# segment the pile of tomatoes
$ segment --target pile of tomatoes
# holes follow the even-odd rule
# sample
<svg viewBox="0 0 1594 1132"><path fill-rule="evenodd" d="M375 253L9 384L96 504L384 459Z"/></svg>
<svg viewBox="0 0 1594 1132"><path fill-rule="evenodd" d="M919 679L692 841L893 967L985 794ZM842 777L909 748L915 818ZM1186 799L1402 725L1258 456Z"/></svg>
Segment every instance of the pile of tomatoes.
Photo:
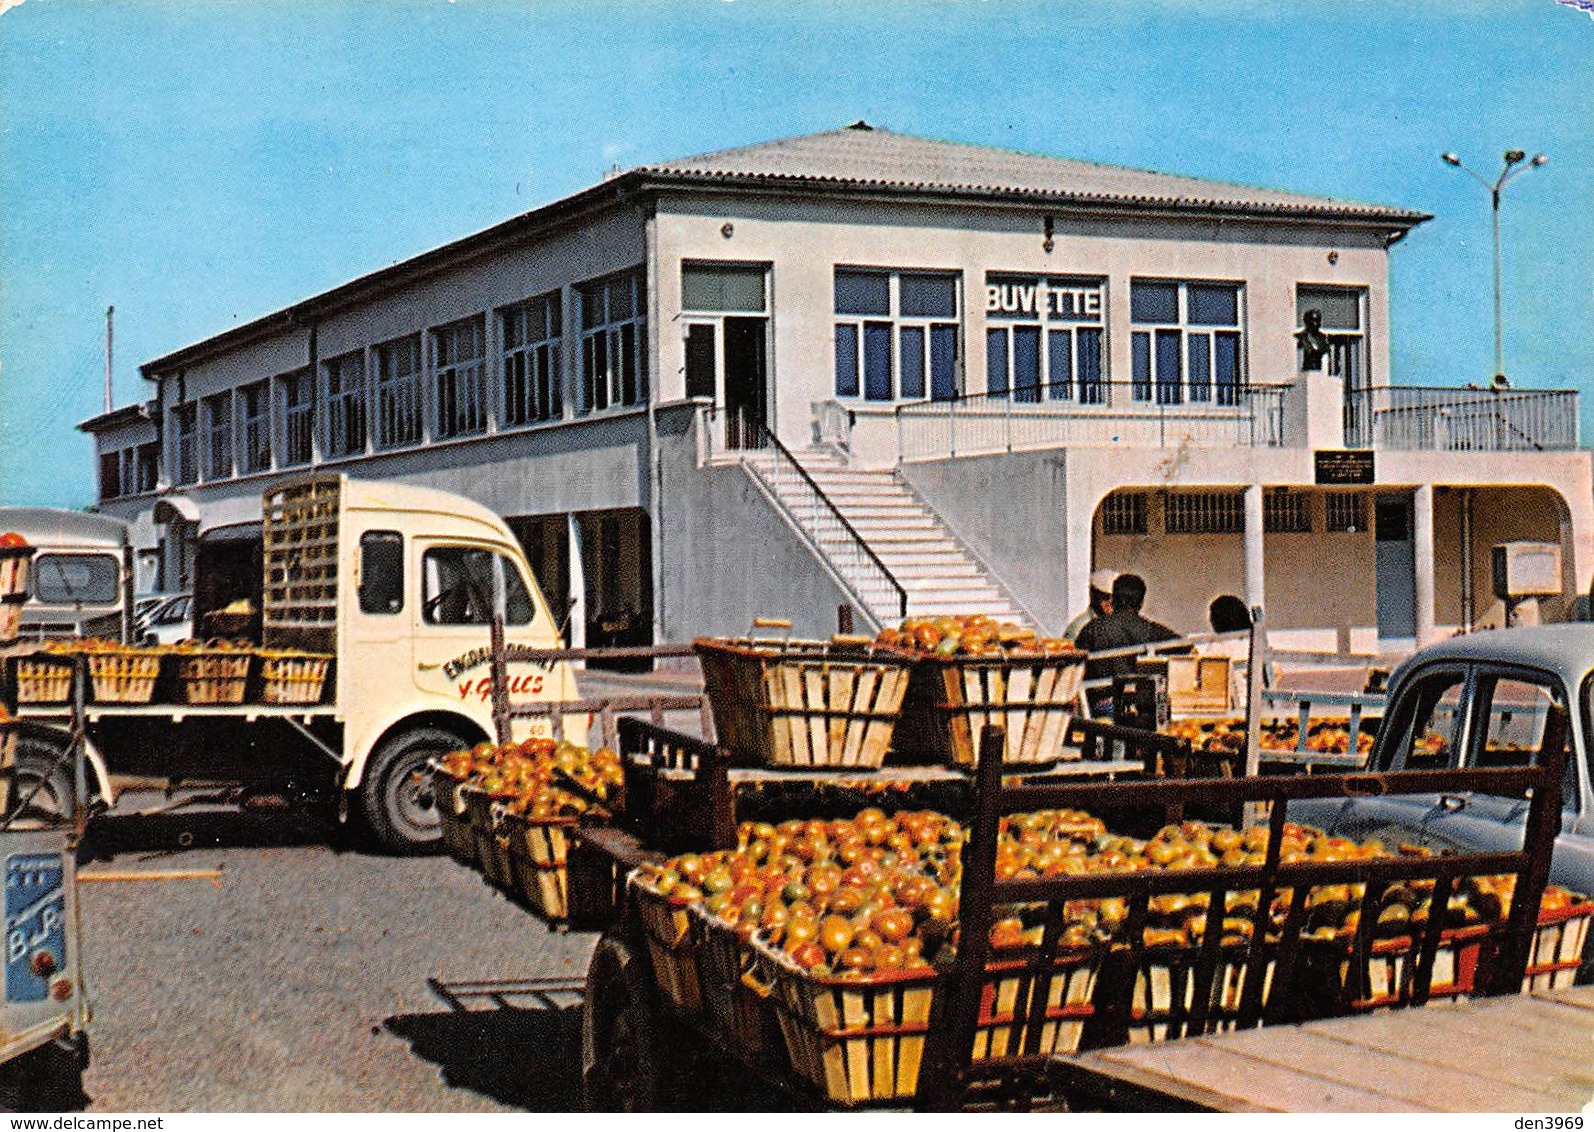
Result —
<svg viewBox="0 0 1594 1132"><path fill-rule="evenodd" d="M1010 622L1001 622L982 614L907 619L897 628L886 627L877 635L876 644L942 656L965 655L974 656L997 655L1014 652L1055 654L1073 651L1069 643L1060 639L1039 637L1034 631Z"/></svg>
<svg viewBox="0 0 1594 1132"><path fill-rule="evenodd" d="M534 737L517 744L481 743L472 748L449 753L439 760L444 772L456 780L470 784L504 804L506 810L536 820L588 815L607 818L606 804L616 796L624 783L623 771L618 755L605 747L595 750L548 738Z"/></svg>
<svg viewBox="0 0 1594 1132"><path fill-rule="evenodd" d="M744 938L755 936L811 975L861 978L930 975L956 952L963 826L932 810L888 814L870 807L851 819L742 823L736 849L682 855L642 868L638 882L677 906L694 905ZM1269 830L1261 826L1239 830L1192 821L1166 827L1146 841L1109 833L1098 819L1075 809L1010 815L1004 822L995 860L998 879L1254 866L1265 862ZM1210 894L1156 894L1148 904L1144 943L1157 950L1200 946L1209 920ZM1320 885L1307 894L1305 939L1344 940L1357 930L1363 893L1361 885ZM1127 899L1103 898L1067 902L1061 940L1066 948L1101 947L1120 938L1128 915ZM1293 824L1285 826L1280 861L1355 861L1394 856L1376 839L1359 843ZM1488 922L1507 914L1513 877L1470 877L1452 898L1447 926ZM1432 881L1391 885L1380 900L1377 936L1405 935L1427 920ZM1043 937L1045 906L999 908L989 938L998 951L1036 945ZM1227 893L1220 919L1224 945L1248 944L1255 930L1258 891ZM1279 892L1262 920L1272 935L1282 927L1292 894ZM1549 889L1544 908L1563 907L1573 897Z"/></svg>

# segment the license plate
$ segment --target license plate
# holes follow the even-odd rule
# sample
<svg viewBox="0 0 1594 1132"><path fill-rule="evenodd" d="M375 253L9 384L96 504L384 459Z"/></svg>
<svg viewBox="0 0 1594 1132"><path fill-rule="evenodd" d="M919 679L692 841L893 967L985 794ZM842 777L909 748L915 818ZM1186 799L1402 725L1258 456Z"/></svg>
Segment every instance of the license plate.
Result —
<svg viewBox="0 0 1594 1132"><path fill-rule="evenodd" d="M5 996L8 1002L31 1002L46 999L51 975L65 966L65 906L63 862L57 853L13 854L5 862L5 911L6 915ZM44 951L52 957L48 965L35 960Z"/></svg>

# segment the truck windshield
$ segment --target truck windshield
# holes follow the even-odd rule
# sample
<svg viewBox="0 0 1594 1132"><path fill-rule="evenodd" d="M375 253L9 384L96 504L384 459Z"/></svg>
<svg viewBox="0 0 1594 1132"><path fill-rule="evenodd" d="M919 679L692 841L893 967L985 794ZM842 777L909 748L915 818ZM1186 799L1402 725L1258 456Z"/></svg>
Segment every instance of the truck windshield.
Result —
<svg viewBox="0 0 1594 1132"><path fill-rule="evenodd" d="M116 557L106 554L41 553L35 558L32 573L33 599L46 604L74 604L113 605L118 601L120 573Z"/></svg>

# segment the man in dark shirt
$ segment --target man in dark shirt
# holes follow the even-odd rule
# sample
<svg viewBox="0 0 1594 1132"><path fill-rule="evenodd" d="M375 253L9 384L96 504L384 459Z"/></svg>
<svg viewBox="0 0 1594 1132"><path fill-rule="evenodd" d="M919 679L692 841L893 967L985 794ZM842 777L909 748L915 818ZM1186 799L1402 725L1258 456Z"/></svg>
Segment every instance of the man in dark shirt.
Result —
<svg viewBox="0 0 1594 1132"><path fill-rule="evenodd" d="M1180 635L1166 625L1143 618L1140 613L1146 594L1146 583L1136 574L1122 574L1114 581L1112 592L1112 612L1087 623L1076 638L1076 647L1090 653L1175 639ZM1086 679L1091 680L1135 673L1137 666L1136 654L1087 660Z"/></svg>

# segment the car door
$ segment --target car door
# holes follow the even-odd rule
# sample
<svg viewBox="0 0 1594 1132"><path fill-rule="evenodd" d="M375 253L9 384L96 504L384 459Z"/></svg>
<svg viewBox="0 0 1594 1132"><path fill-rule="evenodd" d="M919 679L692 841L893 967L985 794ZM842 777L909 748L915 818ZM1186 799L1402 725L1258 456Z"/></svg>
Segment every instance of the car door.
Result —
<svg viewBox="0 0 1594 1132"><path fill-rule="evenodd" d="M1391 704L1392 714L1385 721L1373 770L1388 771L1453 768L1467 744L1471 725L1467 709L1473 673L1469 665L1449 662L1433 665L1405 679ZM1291 819L1357 840L1377 839L1392 847L1404 844L1423 844L1433 833L1429 826L1442 812L1444 803L1438 794L1420 794L1329 799L1292 804L1289 808Z"/></svg>
<svg viewBox="0 0 1594 1132"><path fill-rule="evenodd" d="M420 690L485 705L490 695L489 666L490 625L495 607L502 610L506 632L530 624L536 609L516 565L497 548L463 543L429 543L419 548L419 599L414 616L415 679Z"/></svg>

